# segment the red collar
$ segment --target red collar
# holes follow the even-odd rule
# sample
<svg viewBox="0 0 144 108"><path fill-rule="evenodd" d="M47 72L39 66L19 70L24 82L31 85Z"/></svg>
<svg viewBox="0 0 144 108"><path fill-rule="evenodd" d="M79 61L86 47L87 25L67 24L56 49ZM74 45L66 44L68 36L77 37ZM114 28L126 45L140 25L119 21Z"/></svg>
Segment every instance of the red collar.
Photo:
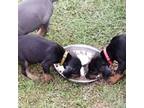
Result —
<svg viewBox="0 0 144 108"><path fill-rule="evenodd" d="M106 50L106 48L104 48L103 51L105 57L107 61L111 66L112 64L112 62Z"/></svg>

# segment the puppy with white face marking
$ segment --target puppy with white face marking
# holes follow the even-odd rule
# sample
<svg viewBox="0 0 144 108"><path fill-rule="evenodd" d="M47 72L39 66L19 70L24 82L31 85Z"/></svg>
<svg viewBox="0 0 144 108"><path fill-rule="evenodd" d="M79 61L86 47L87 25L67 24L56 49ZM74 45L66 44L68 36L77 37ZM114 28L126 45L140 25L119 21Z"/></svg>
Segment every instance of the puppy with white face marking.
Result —
<svg viewBox="0 0 144 108"><path fill-rule="evenodd" d="M115 36L111 41L109 45L104 49L101 51L99 55L95 55L89 64L89 71L87 75L87 77L92 74L97 75L101 72L105 80L107 80L109 83L114 84L122 78L124 74L124 70L126 69L126 35L124 34L121 35ZM112 73L109 67L113 62L115 59L118 63L118 67L115 73L114 74L113 76Z"/></svg>
<svg viewBox="0 0 144 108"><path fill-rule="evenodd" d="M68 78L71 77L72 74L80 74L81 65L81 61L76 57L73 56L69 53L61 46L55 42L45 39L37 35L32 34L30 35L26 35L18 37L18 57L19 65L21 66L22 72L25 76L29 77L29 78L34 80L37 79L36 77L31 74L30 75L29 69L29 65L34 64L40 63L41 64L44 71L43 79L46 81L50 80L53 78L51 77L53 76L49 75L50 67L54 64L61 63L61 65L63 65L65 69L63 73L64 76Z"/></svg>

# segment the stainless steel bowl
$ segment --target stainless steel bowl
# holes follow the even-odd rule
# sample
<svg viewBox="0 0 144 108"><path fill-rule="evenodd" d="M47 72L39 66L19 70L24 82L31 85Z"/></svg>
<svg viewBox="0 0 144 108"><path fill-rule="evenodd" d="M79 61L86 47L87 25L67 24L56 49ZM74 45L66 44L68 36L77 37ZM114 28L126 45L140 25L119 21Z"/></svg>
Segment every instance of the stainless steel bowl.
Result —
<svg viewBox="0 0 144 108"><path fill-rule="evenodd" d="M88 71L88 65L91 60L96 53L98 55L99 54L99 50L94 47L87 45L79 44L75 44L73 45L69 45L65 47L64 47L71 55L76 56L81 60L82 66L80 72L80 78L77 79L73 79L71 78L67 80L78 83L87 83L92 82L97 80L99 76L96 76L96 78L91 80L86 78L85 76ZM54 64L54 68L56 69L59 74L65 78L64 74L63 76L64 67L59 65L60 64Z"/></svg>

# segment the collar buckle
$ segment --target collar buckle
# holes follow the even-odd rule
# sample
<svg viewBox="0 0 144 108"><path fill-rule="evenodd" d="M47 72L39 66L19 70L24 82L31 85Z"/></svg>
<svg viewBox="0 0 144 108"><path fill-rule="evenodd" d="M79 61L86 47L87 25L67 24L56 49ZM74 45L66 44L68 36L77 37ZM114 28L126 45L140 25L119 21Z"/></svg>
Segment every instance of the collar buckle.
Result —
<svg viewBox="0 0 144 108"><path fill-rule="evenodd" d="M113 64L106 50L106 48L104 48L103 51L105 57L108 63L111 65Z"/></svg>
<svg viewBox="0 0 144 108"><path fill-rule="evenodd" d="M63 54L63 57L60 63L60 65L63 65L66 59L69 52L68 51L64 51L66 52Z"/></svg>

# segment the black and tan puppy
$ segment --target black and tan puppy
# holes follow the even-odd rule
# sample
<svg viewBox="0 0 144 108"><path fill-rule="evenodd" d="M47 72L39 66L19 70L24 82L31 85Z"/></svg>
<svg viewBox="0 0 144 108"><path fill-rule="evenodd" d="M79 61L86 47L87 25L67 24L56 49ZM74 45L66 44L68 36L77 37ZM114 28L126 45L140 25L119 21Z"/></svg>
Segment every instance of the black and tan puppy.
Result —
<svg viewBox="0 0 144 108"><path fill-rule="evenodd" d="M80 60L76 57L71 56L63 47L56 43L52 41L45 39L44 38L37 35L31 34L32 35L27 35L18 37L18 59L20 66L21 64L22 72L23 74L33 80L38 79L34 76L31 75L29 71L29 65L31 64L35 64L39 63L41 64L44 71L43 79L46 81L52 79L52 78L49 74L50 68L53 64L57 63L61 63L64 67L65 69L63 73L65 77L69 78L73 74L80 74L81 64Z"/></svg>
<svg viewBox="0 0 144 108"><path fill-rule="evenodd" d="M53 2L56 0L23 0L23 1L19 3L18 8L18 34L19 36L24 35L28 33L32 32L38 29L39 29L37 33L37 34L41 35L45 35L47 33L47 29L49 24L49 21L53 11Z"/></svg>
<svg viewBox="0 0 144 108"><path fill-rule="evenodd" d="M105 80L106 80L112 84L116 83L116 82L122 78L124 74L124 70L126 69L126 35L122 34L122 35L115 36L111 41L109 45L104 49L101 52L97 57L97 55L94 57L93 58L89 64L89 71L87 75L87 78L90 74L94 74L96 75L100 73L102 73L103 76ZM118 63L118 68L114 74L113 76L112 73L109 67L113 62L115 59Z"/></svg>

